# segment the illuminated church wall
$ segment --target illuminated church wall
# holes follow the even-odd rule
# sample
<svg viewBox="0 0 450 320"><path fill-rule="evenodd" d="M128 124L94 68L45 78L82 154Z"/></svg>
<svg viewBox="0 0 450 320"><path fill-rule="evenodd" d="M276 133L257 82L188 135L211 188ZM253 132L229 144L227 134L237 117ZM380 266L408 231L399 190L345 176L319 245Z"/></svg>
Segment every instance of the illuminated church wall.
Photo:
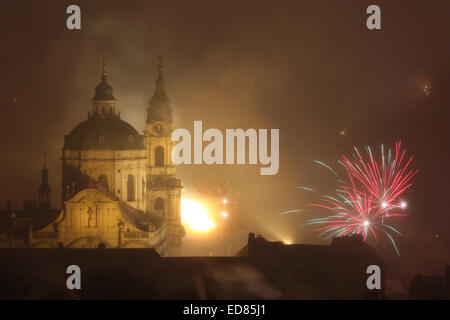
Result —
<svg viewBox="0 0 450 320"><path fill-rule="evenodd" d="M98 243L103 243L108 247L121 247L129 240L131 235L140 240L140 246L145 247L151 247L154 239L148 232L144 232L126 221L120 213L119 202L112 200L102 193L94 189L85 189L79 193L73 198L66 202L65 217L61 224L61 239L63 239L67 247L98 247Z"/></svg>
<svg viewBox="0 0 450 320"><path fill-rule="evenodd" d="M94 184L106 182L108 191L112 193L122 201L126 202L137 209L145 209L145 194L146 164L147 158L144 150L84 150L86 151L75 152L76 157L66 156L63 160L65 164L73 168L77 168L82 173L93 180ZM69 170L65 185L71 187L72 177L70 174L71 169ZM133 189L135 191L130 193L128 179L131 175L133 182ZM133 193L133 200L129 200L128 194ZM67 151L67 154L74 153Z"/></svg>

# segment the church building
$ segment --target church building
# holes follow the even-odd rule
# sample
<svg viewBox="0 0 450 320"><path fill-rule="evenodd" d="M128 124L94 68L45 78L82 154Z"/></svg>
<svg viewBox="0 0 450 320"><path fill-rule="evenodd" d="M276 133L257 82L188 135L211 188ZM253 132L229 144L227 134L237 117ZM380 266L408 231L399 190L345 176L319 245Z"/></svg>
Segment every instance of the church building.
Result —
<svg viewBox="0 0 450 320"><path fill-rule="evenodd" d="M175 256L180 254L180 245L185 232L181 222L180 207L182 186L180 180L176 178L176 170L171 158L173 124L171 102L166 92L161 61L159 58L158 71L154 93L147 108L146 129L142 135L131 125L121 118L113 93L113 89L108 82L104 59L100 82L95 89L91 110L88 114L87 119L79 124L65 137L62 152L62 209L55 215L54 209L50 209L50 188L47 181L48 171L44 165L42 172L42 184L39 190L39 212L16 214L10 210L2 215L3 225L9 225L10 230L17 222L17 216L21 216L27 229L16 234L22 233L22 241L14 236L14 231L3 232L4 242L8 242L10 246L88 248L104 247L109 248L155 248L161 256ZM47 222L36 226L37 215Z"/></svg>

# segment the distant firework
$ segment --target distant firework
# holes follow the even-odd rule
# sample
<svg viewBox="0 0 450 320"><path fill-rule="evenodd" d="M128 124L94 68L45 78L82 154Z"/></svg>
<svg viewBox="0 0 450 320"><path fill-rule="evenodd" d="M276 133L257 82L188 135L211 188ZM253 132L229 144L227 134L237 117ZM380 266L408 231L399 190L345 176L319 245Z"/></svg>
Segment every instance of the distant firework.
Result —
<svg viewBox="0 0 450 320"><path fill-rule="evenodd" d="M198 182L198 186L199 191L203 194L209 199L213 201L221 206L225 206L229 207L231 206L235 206L239 203L240 195L239 190L235 188L228 178L225 182L221 182L213 184L209 184L205 186L205 184L201 185Z"/></svg>
<svg viewBox="0 0 450 320"><path fill-rule="evenodd" d="M367 159L363 158L356 147L353 156L354 160L350 160L344 155L339 163L345 167L349 180L354 181L358 189L363 192L368 192L379 205L386 211L400 207L405 207L405 203L397 203L400 196L408 189L412 186L412 179L419 171L410 169L411 164L413 157L406 158L406 150L401 148L401 140L395 144L395 149L393 153L390 148L386 156L384 145L381 145L381 158L379 163L374 159L372 151L370 147L366 147L367 155Z"/></svg>
<svg viewBox="0 0 450 320"><path fill-rule="evenodd" d="M237 204L239 201L240 194L238 190L232 186L232 185L229 179L227 179L226 183L222 184L216 184L215 189L217 200L218 200L224 204Z"/></svg>
<svg viewBox="0 0 450 320"><path fill-rule="evenodd" d="M309 219L305 225L318 225L319 227L313 231L326 238L345 236L356 234L362 235L364 242L371 236L378 242L378 234L383 234L391 241L398 255L399 253L393 235L402 235L396 228L389 224L392 219L408 215L405 213L401 213L397 210L389 212L386 209L379 205L379 201L366 192L362 192L356 188L354 184L351 186L339 186L335 195L325 195L321 197L318 203L309 204L311 206L326 210L330 214L323 218ZM403 210L401 205L396 207Z"/></svg>
<svg viewBox="0 0 450 320"><path fill-rule="evenodd" d="M431 89L430 85L424 85L422 89L425 96L428 96L426 97L430 96L431 93Z"/></svg>
<svg viewBox="0 0 450 320"><path fill-rule="evenodd" d="M326 167L337 177L338 185L335 195L322 195L317 202L309 205L327 211L329 215L323 218L309 219L305 225L316 225L319 227L313 231L326 238L361 234L365 242L371 236L377 241L380 235L386 236L391 242L395 250L399 254L394 237L402 234L390 224L393 219L408 215L404 212L407 203L399 199L412 185L412 180L419 170L411 170L410 168L413 157L406 159L406 151L401 149L401 141L395 144L394 153L389 149L386 155L382 144L380 163L375 160L370 147L366 147L367 159L355 148L354 160L350 160L344 155L339 163L345 168L345 178L341 178L330 166L318 161L315 162ZM313 189L300 187L305 190L314 191ZM295 212L299 210L291 210L283 213Z"/></svg>

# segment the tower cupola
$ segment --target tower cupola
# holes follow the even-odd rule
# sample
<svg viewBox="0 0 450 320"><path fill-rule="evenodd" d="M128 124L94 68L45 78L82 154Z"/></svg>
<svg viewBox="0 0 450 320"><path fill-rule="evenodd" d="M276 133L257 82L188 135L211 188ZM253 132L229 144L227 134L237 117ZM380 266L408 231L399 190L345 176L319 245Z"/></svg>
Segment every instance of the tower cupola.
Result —
<svg viewBox="0 0 450 320"><path fill-rule="evenodd" d="M170 124L172 121L172 112L171 103L169 98L166 92L164 79L163 75L162 56L158 56L158 76L155 82L155 88L154 93L149 103L149 106L147 110L147 123L151 123L157 121L169 122Z"/></svg>

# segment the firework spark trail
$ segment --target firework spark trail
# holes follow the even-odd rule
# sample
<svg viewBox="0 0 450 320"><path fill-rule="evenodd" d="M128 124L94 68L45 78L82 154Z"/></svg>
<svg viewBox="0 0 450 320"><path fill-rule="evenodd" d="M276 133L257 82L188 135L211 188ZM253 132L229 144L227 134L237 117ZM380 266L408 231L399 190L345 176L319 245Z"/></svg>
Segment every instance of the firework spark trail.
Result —
<svg viewBox="0 0 450 320"><path fill-rule="evenodd" d="M384 145L381 146L381 165L380 167L374 158L370 147L366 147L369 160L364 160L357 148L355 148L354 161L349 160L347 157L343 156L340 162L346 168L348 176L355 178L362 188L366 190L376 199L381 203L385 203L384 207L387 210L391 209L392 203L396 201L400 195L412 186L411 182L413 178L419 171L410 169L409 168L413 158L412 156L404 162L406 151L401 149L401 140L395 144L395 152L392 156L392 152L389 148L387 159L386 159Z"/></svg>
<svg viewBox="0 0 450 320"><path fill-rule="evenodd" d="M404 203L396 206L395 201L407 190L412 186L413 178L419 171L410 169L413 156L405 161L406 151L401 149L401 140L395 144L394 153L389 149L386 157L384 146L381 146L381 159L380 164L376 161L370 147L366 147L368 157L366 161L357 148L355 147L354 162L343 156L339 162L345 169L347 181L342 180L336 172L327 165L319 161L314 161L330 170L337 176L338 185L335 195L321 195L317 203L310 204L310 206L325 210L330 214L323 218L309 219L305 225L315 225L319 227L311 232L319 232L319 236L327 238L360 234L366 242L371 234L377 242L380 234L385 235L391 242L396 252L400 255L396 244L393 235L402 235L397 229L388 223L394 218L401 217L409 215L402 211L405 207ZM312 188L298 188L315 192Z"/></svg>
<svg viewBox="0 0 450 320"><path fill-rule="evenodd" d="M378 241L377 231L385 233L394 232L400 235L400 232L386 222L387 218L392 218L408 215L403 213L393 213L386 217L384 209L378 205L378 202L369 194L360 192L355 188L351 188L345 187L345 189L341 189L337 197L327 196L321 197L319 202L311 204L309 206L320 208L332 213L324 218L318 218L309 220L305 225L319 225L319 227L312 232L320 232L319 236L324 236L327 238L357 234L361 234L365 242L367 240L369 233L373 235L374 239Z"/></svg>

